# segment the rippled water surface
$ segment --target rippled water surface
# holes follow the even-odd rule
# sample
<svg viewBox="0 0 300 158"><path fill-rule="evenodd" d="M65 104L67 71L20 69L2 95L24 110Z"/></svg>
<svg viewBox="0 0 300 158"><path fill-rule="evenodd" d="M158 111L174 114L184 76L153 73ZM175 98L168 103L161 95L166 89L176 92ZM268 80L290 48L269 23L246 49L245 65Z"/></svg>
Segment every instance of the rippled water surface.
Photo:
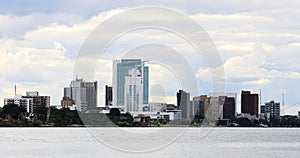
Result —
<svg viewBox="0 0 300 158"><path fill-rule="evenodd" d="M300 129L292 128L0 128L0 148L1 158L41 158L39 157L48 158L69 158L120 157L148 157L181 157L205 157L226 157L230 158L249 157L300 157Z"/></svg>

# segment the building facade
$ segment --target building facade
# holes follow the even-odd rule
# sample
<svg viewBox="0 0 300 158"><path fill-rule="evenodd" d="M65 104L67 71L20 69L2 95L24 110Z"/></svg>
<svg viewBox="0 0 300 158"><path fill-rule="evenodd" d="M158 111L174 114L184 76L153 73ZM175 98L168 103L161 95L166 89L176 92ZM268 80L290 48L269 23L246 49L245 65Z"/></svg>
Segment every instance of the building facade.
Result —
<svg viewBox="0 0 300 158"><path fill-rule="evenodd" d="M142 78L143 88L144 89L143 94L143 104L148 104L148 88L149 70L148 66L144 66L144 62L139 59L124 59L120 60L114 60L113 63L113 93L114 97L113 102L116 105L125 105L125 96L124 92L125 86L125 77L130 75L129 74L129 70L136 69L141 72L140 73Z"/></svg>
<svg viewBox="0 0 300 158"><path fill-rule="evenodd" d="M265 105L261 105L260 108L260 112L261 114L265 114Z"/></svg>
<svg viewBox="0 0 300 158"><path fill-rule="evenodd" d="M197 96L193 98L193 101L191 101L191 115L194 115L194 119L200 120L203 119L203 123L212 125L216 123L217 120L222 119L231 119L235 118L236 112L236 94L234 93L210 93L209 96L205 95Z"/></svg>
<svg viewBox="0 0 300 158"><path fill-rule="evenodd" d="M208 101L205 108L205 123L210 124L215 124L215 123L217 120L222 118L222 110L223 102L223 98L219 96L210 96L208 99Z"/></svg>
<svg viewBox="0 0 300 158"><path fill-rule="evenodd" d="M74 100L70 99L72 98L67 97L63 97L63 99L61 101L61 106L64 107L70 107L74 105L75 105Z"/></svg>
<svg viewBox="0 0 300 158"><path fill-rule="evenodd" d="M125 76L125 85L124 83L125 90L124 88L125 96L124 100L125 106L125 111L128 112L140 112L144 110L142 110L143 104L143 98L144 100L143 93L143 84L141 72L136 69L132 69L130 70L129 71L129 75L127 76Z"/></svg>
<svg viewBox="0 0 300 158"><path fill-rule="evenodd" d="M181 110L182 112L182 119L186 120L190 120L193 119L191 114L190 101L190 93L187 93L187 92L183 90L179 90L179 92L177 92L177 104L178 110Z"/></svg>
<svg viewBox="0 0 300 158"><path fill-rule="evenodd" d="M278 102L274 102L274 100L273 100L269 102L266 102L265 105L265 109L264 113L266 117L267 116L268 118L272 117L273 118L279 118L280 116L280 103Z"/></svg>
<svg viewBox="0 0 300 158"><path fill-rule="evenodd" d="M33 99L31 98L23 98L20 96L17 95L13 98L4 98L4 105L8 105L13 104L26 108L26 112L29 113L33 113Z"/></svg>
<svg viewBox="0 0 300 158"><path fill-rule="evenodd" d="M236 98L232 97L225 96L225 100L223 104L223 119L233 119L235 118L236 110Z"/></svg>
<svg viewBox="0 0 300 158"><path fill-rule="evenodd" d="M82 79L77 79L76 77L76 80L71 81L70 87L65 87L64 90L64 97L69 98L74 101L75 106L76 104L76 109L79 111L85 111L89 109L92 109L97 107L97 81L93 82L87 82Z"/></svg>
<svg viewBox="0 0 300 158"><path fill-rule="evenodd" d="M37 91L27 91L26 94L26 96L39 96L39 92Z"/></svg>
<svg viewBox="0 0 300 158"><path fill-rule="evenodd" d="M135 105L133 106L133 104L138 104L137 106L141 106L147 104L148 104L148 102L149 70L148 66L144 66L144 61L143 61L139 59L123 59L121 60L114 60L113 63L113 98L112 103L114 106L118 106L133 107L132 110L136 109ZM130 108L126 109L130 110Z"/></svg>
<svg viewBox="0 0 300 158"><path fill-rule="evenodd" d="M193 97L193 100L191 102L191 115L195 117L193 118L199 120L201 119L204 119L205 115L205 106L207 110L208 104L207 99L208 99L207 95L202 95L200 96ZM206 103L206 107L205 105Z"/></svg>
<svg viewBox="0 0 300 158"><path fill-rule="evenodd" d="M111 87L107 85L105 87L105 106L111 106L112 104L113 96L112 87Z"/></svg>
<svg viewBox="0 0 300 158"><path fill-rule="evenodd" d="M50 96L41 96L40 97L39 92L35 91L28 91L30 92L26 92L26 96L22 96L22 98L32 99L33 111L34 112L37 108L41 107L45 107L46 108L50 107Z"/></svg>
<svg viewBox="0 0 300 158"><path fill-rule="evenodd" d="M249 113L251 115L256 115L254 116L258 117L258 94L251 94L251 92L249 91L242 91L241 96L241 113Z"/></svg>
<svg viewBox="0 0 300 158"><path fill-rule="evenodd" d="M235 93L210 93L210 98L214 98L216 97L219 99L215 99L215 104L219 104L218 106L216 105L214 107L215 109L219 109L219 119L231 119L235 118L236 112L236 102L237 94ZM209 103L212 104L212 102Z"/></svg>

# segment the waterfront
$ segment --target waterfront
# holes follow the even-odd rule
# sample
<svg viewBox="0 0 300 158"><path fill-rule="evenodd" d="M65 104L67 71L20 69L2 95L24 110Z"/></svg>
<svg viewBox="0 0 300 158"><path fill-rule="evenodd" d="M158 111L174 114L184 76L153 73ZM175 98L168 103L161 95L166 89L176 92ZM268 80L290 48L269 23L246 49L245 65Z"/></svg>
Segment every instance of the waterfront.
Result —
<svg viewBox="0 0 300 158"><path fill-rule="evenodd" d="M89 157L93 158L96 157L229 157L277 157L299 157L300 153L300 129L296 128L187 128L117 128L95 128L98 130L93 130L86 128L0 128L0 147L1 157L28 157L33 158L42 156L47 158L60 157L70 157L74 158ZM162 143L168 144L164 147L153 151L142 153L125 152L113 149L107 145L122 144L126 150L126 146L148 146L154 142L158 146ZM142 133L145 137L124 138L124 135L116 134L121 131L125 133L135 134ZM179 133L182 134L172 142L170 135ZM157 135L154 133L162 133ZM103 141L106 145L99 141Z"/></svg>

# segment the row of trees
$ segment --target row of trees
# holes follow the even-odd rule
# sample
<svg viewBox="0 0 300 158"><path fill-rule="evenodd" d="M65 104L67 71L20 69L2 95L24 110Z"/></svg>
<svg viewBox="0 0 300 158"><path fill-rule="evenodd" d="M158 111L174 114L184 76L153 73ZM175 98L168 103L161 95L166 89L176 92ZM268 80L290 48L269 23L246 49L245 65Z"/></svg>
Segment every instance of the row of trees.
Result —
<svg viewBox="0 0 300 158"><path fill-rule="evenodd" d="M285 115L278 118L272 118L272 117L268 119L257 119L251 120L247 118L235 118L229 121L232 123L236 123L240 125L238 126L245 127L256 127L261 125L262 124L267 125L270 127L300 127L300 118L296 117L298 116Z"/></svg>
<svg viewBox="0 0 300 158"><path fill-rule="evenodd" d="M64 108L58 109L54 107L50 107L50 109L45 107L38 107L34 110L34 114L31 118L26 111L25 107L19 106L15 104L11 104L9 105L5 105L0 112L0 126L59 126L89 126L110 127L117 126L126 127L149 126L158 126L169 123L167 120L151 120L150 117L146 117L140 116L140 120L135 121L131 114L127 113L122 115L117 108L111 110L109 114L91 113L80 113L76 111L73 111L68 108ZM235 118L228 121L232 124L234 123L239 125L241 127L255 127L260 126L260 124L268 125L270 127L300 127L300 119L296 116L285 115L279 118L259 119L255 119L251 120L247 118ZM204 117L200 117L194 119L191 125L201 125ZM173 125L180 125L180 122ZM50 116L48 116L49 110L50 112ZM190 125L190 122L186 123ZM172 122L170 125L172 126Z"/></svg>
<svg viewBox="0 0 300 158"><path fill-rule="evenodd" d="M40 126L42 123L43 122L39 121L32 122L25 118L28 116L28 115L25 107L19 106L15 104L8 104L10 105L5 105L0 111L0 127L21 126L31 127L34 126Z"/></svg>
<svg viewBox="0 0 300 158"><path fill-rule="evenodd" d="M121 114L119 109L115 108L111 109L109 114L105 114L96 112L86 113L82 113L75 111L73 111L68 108L64 108L58 109L54 107L50 107L50 109L45 107L38 107L34 109L34 115L30 117L25 108L14 104L5 105L0 113L1 118L0 121L0 126L11 126L15 127L20 126L53 126L57 127L76 126L82 126L105 127L112 127L116 126L125 127L154 126L158 126L162 124L166 124L165 120L160 120L154 121L149 118L151 117L140 116L138 121L134 121L134 119L130 113ZM50 116L47 115L50 113Z"/></svg>
<svg viewBox="0 0 300 158"><path fill-rule="evenodd" d="M286 116L282 116L279 118L270 118L269 123L270 126L277 127L300 127L300 118L296 117L298 116L284 115Z"/></svg>
<svg viewBox="0 0 300 158"><path fill-rule="evenodd" d="M109 114L93 113L82 113L72 110L68 108L64 108L58 109L54 107L50 107L50 109L45 107L38 107L34 109L34 114L32 117L27 113L25 108L21 106L14 104L10 104L4 106L0 112L0 126L11 126L15 127L20 126L54 126L58 127L75 126L99 126L103 127L112 126L136 126L139 124L135 122L134 123L132 115L128 113L122 115L118 109L112 109ZM48 112L50 114L48 117Z"/></svg>
<svg viewBox="0 0 300 158"><path fill-rule="evenodd" d="M8 104L10 105L5 105L0 112L0 126L54 126L71 126L76 124L77 125L83 125L83 124L77 112L78 111L72 111L68 108L57 109L54 107L47 108L45 107L37 107L34 111L34 115L32 116L28 113L26 112L26 108L15 104ZM48 119L47 117L49 110L50 110L51 114Z"/></svg>

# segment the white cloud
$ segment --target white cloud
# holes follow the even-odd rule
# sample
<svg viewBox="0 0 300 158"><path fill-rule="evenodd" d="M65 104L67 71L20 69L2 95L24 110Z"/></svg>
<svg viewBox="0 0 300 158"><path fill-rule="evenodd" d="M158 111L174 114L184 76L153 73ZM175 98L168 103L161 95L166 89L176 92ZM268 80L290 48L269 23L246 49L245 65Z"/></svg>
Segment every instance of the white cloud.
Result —
<svg viewBox="0 0 300 158"><path fill-rule="evenodd" d="M225 75L226 80L236 79L236 78L240 79L244 78L246 79L253 80L254 81L250 83L258 83L269 84L271 83L270 79L283 77L284 78L299 78L299 72L291 71L279 71L275 69L271 69L269 70L263 67L267 63L266 52L263 48L264 47L259 47L263 49L252 48L255 50L250 53L242 56L237 56L231 57L224 62ZM199 68L198 73L198 77L204 76L208 76L210 71L209 72L209 68ZM205 81L208 81L206 77ZM251 82L247 82L245 83L249 83Z"/></svg>
<svg viewBox="0 0 300 158"><path fill-rule="evenodd" d="M6 97L13 97L8 90L16 83L24 95L24 89L31 90L29 89L39 90L41 94L46 93L57 99L61 96L61 90L58 91L59 86L63 86L61 85L72 76L72 71L73 61L72 61L64 56L64 50L58 50L54 48L50 49L39 49L24 47L19 47L12 42L6 42L5 47L0 47L0 59L1 57L0 65L2 69L0 78L1 82L2 91L1 96Z"/></svg>
<svg viewBox="0 0 300 158"><path fill-rule="evenodd" d="M52 15L36 15L20 16L0 15L0 25L2 29L2 36L0 47L0 64L2 69L0 77L2 92L0 92L2 97L13 97L10 90L13 85L17 84L18 90L23 94L25 93L25 89L30 90L36 90L40 91L40 94L51 95L51 104L58 104L62 96L62 88L69 85L69 81L74 77L73 72L75 62L74 57L77 53L82 42L90 31L91 31L101 22L105 19L121 11L117 9L96 15L85 21L79 20L71 16L67 16L63 15L56 17ZM67 22L59 23L60 19L69 20L74 22ZM42 17L49 19L40 21ZM13 30L17 30L18 32L14 34Z"/></svg>
<svg viewBox="0 0 300 158"><path fill-rule="evenodd" d="M246 82L245 81L244 85L267 85L271 83L271 80L269 79L260 79L258 80Z"/></svg>
<svg viewBox="0 0 300 158"><path fill-rule="evenodd" d="M227 86L228 90L240 90L244 86L250 89L263 87L267 91L271 93L283 86L278 83L277 79L285 79L287 83L300 78L299 47L300 40L299 31L300 25L298 3L281 3L277 2L271 3L257 1L251 2L241 2L237 3L219 1L227 7L217 6L208 1L203 2L193 1L194 4L204 4L194 6L178 3L176 8L184 8L183 12L193 13L192 18L199 22L212 38L216 45L224 62L226 82L234 83L235 88ZM59 103L63 87L68 85L73 76L73 70L74 60L82 43L90 32L100 23L125 9L114 9L99 13L87 19L67 13L58 13L30 14L23 16L5 14L0 16L0 58L1 72L0 76L1 96L8 96L12 94L10 90L16 82L22 89L35 89L52 96L52 103ZM192 52L194 51L175 35L152 31L145 32L139 31L120 39L118 47L110 50L121 54L129 50L134 42L142 44L152 41L165 44L180 52ZM99 82L109 84L111 80L111 64L105 60L96 73ZM203 65L203 61L197 61L189 60L198 70L196 74L200 81L210 82L211 76L209 69ZM166 89L173 91L177 90L178 85L168 83L168 77L163 76L164 71L159 68L151 73L156 77L149 82L153 85L159 78L162 85L166 85ZM291 84L285 84L287 91L293 93L296 86ZM169 4L165 0L163 4ZM110 58L103 59L110 60Z"/></svg>

